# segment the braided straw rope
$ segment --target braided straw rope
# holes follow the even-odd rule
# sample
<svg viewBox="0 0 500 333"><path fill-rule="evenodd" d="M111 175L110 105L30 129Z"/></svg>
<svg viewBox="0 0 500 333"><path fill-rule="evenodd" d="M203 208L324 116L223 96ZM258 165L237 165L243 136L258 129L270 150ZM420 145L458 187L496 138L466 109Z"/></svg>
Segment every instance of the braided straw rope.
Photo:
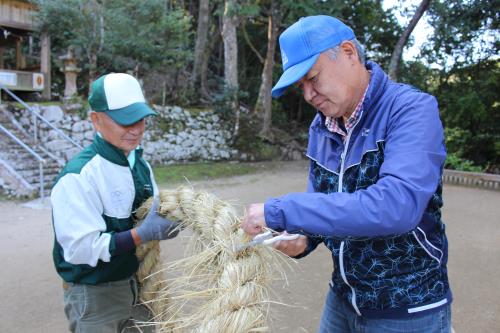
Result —
<svg viewBox="0 0 500 333"><path fill-rule="evenodd" d="M178 277L169 279L167 284L159 258L159 242L153 241L139 247L136 252L141 263L137 274L141 287L141 299L150 309L154 315L153 322L159 332L239 333L269 331L266 325L268 316L270 284L273 272L282 272L280 262L283 258L278 251L266 246L253 247L241 250L238 246L249 241L239 228L240 222L234 208L229 204L208 193L194 191L184 186L172 191L161 191L159 214L180 223L181 227L190 229L193 234L188 244L187 257L169 264L166 268L170 273L174 272ZM149 199L137 212L137 218L144 219L153 200Z"/></svg>

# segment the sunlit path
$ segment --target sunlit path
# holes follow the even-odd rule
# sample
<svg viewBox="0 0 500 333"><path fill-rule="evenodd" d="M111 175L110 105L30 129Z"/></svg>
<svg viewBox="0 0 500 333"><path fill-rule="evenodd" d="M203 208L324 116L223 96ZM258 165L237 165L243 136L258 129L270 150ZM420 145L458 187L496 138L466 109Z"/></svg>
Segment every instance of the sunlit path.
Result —
<svg viewBox="0 0 500 333"><path fill-rule="evenodd" d="M500 273L500 192L445 185L443 218L446 224L450 250L449 266L451 283L454 292L453 315L453 324L457 333L474 332L493 332L500 327L500 302L500 289L496 284L497 277ZM52 243L52 230L49 209L37 210L24 207L19 203L5 201L0 203L0 226L2 230L0 240L3 262L3 268L0 277L0 291L4 297L0 305L0 332L67 332L63 310L61 282L54 270L51 257ZM275 291L282 297L282 301L294 307L272 305L275 319L271 332L316 332L331 267L331 260L328 250L320 248L310 256L298 262L293 272L288 273L289 285L284 287L282 282L277 282ZM301 191L305 188L306 164L301 162L284 164L266 172L192 184L197 189L206 189L225 199L242 206L248 203L263 200L270 196L283 194L290 191ZM182 238L173 242L163 243L163 257L168 260L181 255L179 248Z"/></svg>

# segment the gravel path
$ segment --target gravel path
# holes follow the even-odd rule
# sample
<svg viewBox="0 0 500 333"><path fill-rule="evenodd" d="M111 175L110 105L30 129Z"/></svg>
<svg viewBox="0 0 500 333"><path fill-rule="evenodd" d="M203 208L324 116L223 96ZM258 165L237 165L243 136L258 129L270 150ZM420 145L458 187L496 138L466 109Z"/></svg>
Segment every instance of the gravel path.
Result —
<svg viewBox="0 0 500 333"><path fill-rule="evenodd" d="M455 299L453 305L453 321L456 333L479 332L498 332L500 328L500 289L495 282L500 274L500 192L450 186L446 186L444 192L445 206L443 217L447 227L450 247L449 262L449 273ZM3 268L0 274L0 294L4 296L0 306L0 332L40 332L55 333L68 331L63 311L61 283L53 267L51 256L53 234L50 217L50 208L31 208L18 202L0 200L0 231L0 245ZM271 332L316 332L332 266L329 252L322 245L314 253L293 265L293 270L287 273L287 284L283 281L276 281L274 291L287 306L272 304L273 322ZM198 190L208 190L238 206L242 211L245 204L262 201L269 197L305 189L307 168L305 161L273 165L272 169L254 174L212 181L195 182L191 185ZM162 243L164 260L171 260L180 256L183 238Z"/></svg>

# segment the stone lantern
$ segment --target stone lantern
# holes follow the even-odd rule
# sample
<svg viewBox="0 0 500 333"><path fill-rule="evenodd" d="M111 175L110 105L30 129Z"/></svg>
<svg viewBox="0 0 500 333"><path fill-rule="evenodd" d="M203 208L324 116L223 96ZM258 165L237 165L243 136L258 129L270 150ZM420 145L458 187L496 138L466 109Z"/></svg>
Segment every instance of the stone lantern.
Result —
<svg viewBox="0 0 500 333"><path fill-rule="evenodd" d="M77 60L74 53L74 47L70 46L68 49L67 53L58 58L63 61L63 67L59 69L65 73L65 82L64 99L69 100L77 94L77 82L76 84L77 75L81 70L81 68L77 67Z"/></svg>

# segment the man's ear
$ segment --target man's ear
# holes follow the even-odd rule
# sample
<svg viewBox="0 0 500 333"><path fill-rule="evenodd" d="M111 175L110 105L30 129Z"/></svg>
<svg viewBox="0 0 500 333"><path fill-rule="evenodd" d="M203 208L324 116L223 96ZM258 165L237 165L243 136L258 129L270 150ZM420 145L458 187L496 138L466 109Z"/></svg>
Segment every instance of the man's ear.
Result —
<svg viewBox="0 0 500 333"><path fill-rule="evenodd" d="M93 111L91 111L90 114L90 119L92 122L95 130L98 132L100 131L101 120L97 112Z"/></svg>
<svg viewBox="0 0 500 333"><path fill-rule="evenodd" d="M346 54L348 58L355 60L359 59L358 58L358 53L356 47L353 42L352 42L348 40L341 43L340 47L345 54Z"/></svg>

